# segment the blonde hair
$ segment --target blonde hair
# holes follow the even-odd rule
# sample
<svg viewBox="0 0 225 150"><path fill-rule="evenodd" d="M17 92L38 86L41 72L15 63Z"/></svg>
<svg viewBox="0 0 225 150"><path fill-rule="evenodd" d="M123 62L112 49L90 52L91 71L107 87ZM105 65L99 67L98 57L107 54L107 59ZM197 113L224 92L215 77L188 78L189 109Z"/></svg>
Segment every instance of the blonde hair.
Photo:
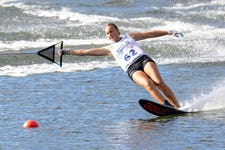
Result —
<svg viewBox="0 0 225 150"><path fill-rule="evenodd" d="M105 26L113 26L119 33L120 35L120 32L118 26L114 23L109 23Z"/></svg>

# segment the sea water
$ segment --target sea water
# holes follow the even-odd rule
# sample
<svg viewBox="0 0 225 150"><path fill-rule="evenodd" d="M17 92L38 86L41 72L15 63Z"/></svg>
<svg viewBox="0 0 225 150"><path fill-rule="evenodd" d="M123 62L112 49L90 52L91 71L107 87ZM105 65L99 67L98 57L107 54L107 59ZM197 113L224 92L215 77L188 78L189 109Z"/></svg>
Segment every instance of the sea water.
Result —
<svg viewBox="0 0 225 150"><path fill-rule="evenodd" d="M186 149L224 149L225 127L225 91L225 24L225 4L224 0L204 1L188 1L144 0L140 1L130 0L123 1L111 0L62 1L58 0L35 1L27 0L0 0L0 98L1 102L0 107L0 149L78 149L120 149L124 150L143 149ZM153 99L145 90L133 83L111 57L72 56L64 56L63 61L63 68L51 63L37 55L26 55L13 53L35 52L63 40L65 49L86 49L111 44L105 37L104 28L107 22L114 22L120 27L121 34L158 29L168 30L173 29L184 32L184 38L178 38L167 36L139 41L140 46L157 62L161 74L165 81L175 93L182 109L193 113L182 116L159 118L144 111L138 104L139 98ZM34 119L39 123L39 127L35 129L23 129L22 124L29 119Z"/></svg>

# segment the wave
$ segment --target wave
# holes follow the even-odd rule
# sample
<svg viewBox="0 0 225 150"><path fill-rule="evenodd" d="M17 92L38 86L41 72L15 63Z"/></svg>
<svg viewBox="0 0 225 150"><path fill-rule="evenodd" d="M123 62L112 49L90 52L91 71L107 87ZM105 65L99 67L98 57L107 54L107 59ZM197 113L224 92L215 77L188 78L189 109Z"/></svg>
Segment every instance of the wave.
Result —
<svg viewBox="0 0 225 150"><path fill-rule="evenodd" d="M53 64L44 59L37 55L33 56L29 55L30 56L20 56L14 57L9 60L10 59L4 58L7 60L1 60L1 64L5 64L6 65L1 65L0 70L0 76L12 76L21 77L36 74L41 74L59 72L68 72L85 71L89 71L94 69L119 67L115 60L107 57L100 57L102 58L96 57L73 57L73 56L69 58L65 56L64 55L63 61L64 59L62 68L55 64ZM224 62L224 58L210 59L211 58L158 58L154 58L155 62L159 65L177 64L196 63L218 63L221 59L222 63Z"/></svg>
<svg viewBox="0 0 225 150"><path fill-rule="evenodd" d="M171 9L176 10L174 9L185 10L196 9L209 6L216 6L216 7L220 6L224 7L225 3L225 1L223 0L215 0L211 1L202 3L198 2L189 2L181 3L177 3L172 7L166 7L167 9Z"/></svg>
<svg viewBox="0 0 225 150"><path fill-rule="evenodd" d="M70 8L63 7L59 10L44 10L36 9L35 11L31 9L26 9L25 13L31 14L35 16L44 17L56 17L61 20L77 21L81 23L78 25L82 25L91 24L95 22L104 22L108 20L108 21L112 20L116 21L119 19L115 17L102 16L98 15L87 15L79 13L73 12L72 12Z"/></svg>
<svg viewBox="0 0 225 150"><path fill-rule="evenodd" d="M70 72L83 71L96 69L101 68L108 68L115 67L118 65L113 61L90 61L88 62L69 63L63 63L63 67L61 69L58 65L54 64L45 64L47 63L39 64L26 65L18 66L14 66L8 65L1 67L0 68L0 76L5 76L22 77L30 75L39 74L49 73L62 72Z"/></svg>
<svg viewBox="0 0 225 150"><path fill-rule="evenodd" d="M34 16L50 18L56 18L60 20L64 20L76 22L76 25L82 25L91 24L97 22L101 22L110 21L112 20L117 21L118 19L117 17L113 17L97 15L87 15L75 12L74 12L69 8L68 7L52 8L46 7L45 9L43 6L39 5L26 5L25 3L13 1L14 0L4 0L0 2L0 6L7 7L15 7L19 9L23 10L23 13L29 14Z"/></svg>
<svg viewBox="0 0 225 150"><path fill-rule="evenodd" d="M186 101L181 108L183 110L190 112L207 111L213 110L224 109L225 107L225 98L224 100L225 95L224 90L225 92L225 86L224 88L225 81L222 81L222 82L214 87L212 91L208 93L202 94L199 96L193 97L193 99L189 100Z"/></svg>
<svg viewBox="0 0 225 150"><path fill-rule="evenodd" d="M167 19L171 21L165 21L165 18L156 18L148 16L148 17L125 18L121 18L108 16L98 15L84 14L77 12L75 12L70 8L64 6L57 8L50 8L46 6L48 8L43 8L43 6L41 5L34 5L29 4L29 5L26 4L21 2L17 2L13 0L4 0L0 2L0 6L9 7L15 7L24 11L22 12L28 14L35 16L49 18L56 18L60 20L66 20L65 25L69 26L73 26L92 25L95 23L101 24L99 23L114 22L127 22L130 24L140 23L140 24L144 23L144 25L147 25L150 23L157 24L157 25L152 26L152 28L172 29L176 28L175 29L183 31L187 31L198 30L200 29L201 33L206 33L207 30L209 34L211 30L218 30L213 26L199 24L201 25L185 22L185 20L181 21L174 19L176 20L171 20L171 18ZM191 5L191 7L194 7L209 6L213 4L216 5L221 4L222 6L224 2L220 1L216 1L218 2L200 3ZM198 11L198 12L202 12L205 16L206 15L218 14L218 13L224 16L225 12L224 10L219 10L217 9L213 10L207 10L207 14L202 11ZM166 10L175 9L187 9L187 7L185 3L179 4L181 3L178 3L171 7L166 7ZM132 27L124 28L130 31L130 29L134 29L138 30L138 28L130 26ZM219 28L218 32L222 31L222 33L225 33L223 28ZM186 15L188 15L188 12L186 12ZM205 37L205 34L204 36L201 37ZM211 12L210 14L208 13ZM222 36L225 34L221 35Z"/></svg>
<svg viewBox="0 0 225 150"><path fill-rule="evenodd" d="M179 42L183 41L183 42L192 40L194 44L195 43L199 42L197 41L203 40L203 43L205 40L216 39L213 41L218 44L218 40L222 40L225 35L225 29L223 28L216 28L212 26L206 25L205 26L195 25L179 22L166 21L164 25L150 28L153 29L176 29L179 31L183 31L185 36L182 40L179 40ZM41 38L34 40L21 40L11 41L3 40L5 41L0 41L0 51L13 50L21 50L25 49L42 47L46 45L48 45L48 43L52 43L63 40L68 45L72 46L85 45L96 44L94 45L107 44L111 43L107 40L108 39L102 37L98 38L97 37L94 39L65 39L61 38L55 39L45 38ZM131 26L129 27L121 26L121 29L124 33L132 31L142 31L147 29L134 29L136 28ZM171 40L171 39L177 42L177 40L168 36L166 37L157 38L158 41ZM219 47L224 47L224 44L220 45L214 45L214 46ZM142 19L146 21L146 18L138 18L138 21ZM134 20L136 19L132 19L130 20Z"/></svg>
<svg viewBox="0 0 225 150"><path fill-rule="evenodd" d="M148 16L147 17L122 18L107 16L97 15L85 14L74 12L71 8L63 6L59 6L52 8L48 8L51 6L45 6L36 4L27 4L19 2L12 0L4 0L0 2L0 6L7 7L15 7L22 10L24 13L39 17L50 18L57 18L57 21L61 20L64 21L65 27L81 27L85 25L96 26L96 24L103 27L103 23L110 22L120 22L122 28L125 32L136 31L142 31L150 28L155 29L175 29L181 31L185 33L185 38L205 38L203 39L210 38L223 38L225 35L225 29L221 26L215 26L215 24L210 24L208 23L204 24L200 24L189 22L184 19L173 19L169 18L165 22L165 18L156 18ZM203 3L193 4L192 3L188 4L189 7L198 7L214 5L219 5L223 6L224 2L220 0L216 1ZM196 11L202 13L197 16L206 15L210 15L207 17L215 18L211 15L219 13L224 17L225 11L223 10L213 9L211 10L207 10L207 14L203 11L196 10ZM164 8L167 10L174 9L183 9L187 7L186 3L178 3L173 6ZM189 15L189 12L185 12L185 17ZM52 23L47 26L52 26Z"/></svg>
<svg viewBox="0 0 225 150"><path fill-rule="evenodd" d="M160 39L162 40L148 40L139 43L142 47L159 65L172 64L192 63L221 62L225 62L225 56L224 45L223 41L205 40L187 40L183 41L178 39L170 40ZM21 49L28 49L22 52L30 52L37 51L56 43L60 40L50 40L43 39L34 42L30 41L16 41L8 43L0 42L1 49L7 49L15 51L16 50L20 52ZM27 65L31 63L36 63L41 66L43 62L39 57L27 56L27 55L15 57L9 54L12 52L7 50L0 52L0 57L1 67L9 64L13 66L16 64L23 65L23 64ZM72 39L68 40L64 40L64 49L75 49L75 47L79 47L83 45L85 47L98 47L109 43L108 39L97 39L85 40ZM68 59L64 59L64 63L73 62L74 58ZM80 62L85 61L86 58L80 57ZM91 57L91 60L100 59L97 57ZM7 56L1 54L9 53ZM30 50L33 48L35 50Z"/></svg>
<svg viewBox="0 0 225 150"><path fill-rule="evenodd" d="M211 18L214 18L213 13L215 14L224 15L225 11L221 9L219 10L214 8L221 8L224 3L223 0L219 0L201 3L202 2L178 2L171 3L171 7L163 6L162 13L168 12L172 13L164 18L152 16L147 13L143 15L142 10L135 13L139 14L132 17L116 17L100 15L95 15L76 12L76 9L68 8L71 6L61 5L56 3L45 5L46 1L40 3L35 1L27 3L23 1L9 0L2 0L0 3L0 7L12 7L21 11L16 11L14 12L23 13L12 19L15 20L20 20L22 15L24 17L22 22L14 22L14 25L6 29L7 23L0 27L0 36L3 38L0 41L0 56L1 52L20 51L28 51L39 50L60 41L64 41L64 47L76 49L81 47L85 48L102 46L111 43L106 39L103 28L106 22L116 22L120 27L122 35L123 34L136 31L145 31L151 29L175 29L184 32L184 38L178 39L170 36L166 36L154 39L149 39L139 43L159 64L183 63L212 62L225 61L224 41L225 33L225 29L216 23L217 21L210 23L202 21L188 20L196 14L195 12L199 12L198 16L212 15ZM198 10L199 8L211 6L207 12ZM15 62L15 60L10 59L2 61L4 63L0 66L7 65L7 62L11 60ZM173 18L169 16L174 14L178 17ZM24 61L29 59L23 57ZM183 10L184 9L188 9L189 11ZM178 16L182 13L181 17ZM25 63L27 66L29 63Z"/></svg>
<svg viewBox="0 0 225 150"><path fill-rule="evenodd" d="M44 48L47 46L51 45L60 41L64 41L66 47L67 46L73 46L88 45L92 45L92 44L96 45L109 44L110 42L106 39L86 39L82 40L78 39L39 39L35 41L27 41L23 40L15 41L0 41L0 51L13 51L28 50L40 48Z"/></svg>

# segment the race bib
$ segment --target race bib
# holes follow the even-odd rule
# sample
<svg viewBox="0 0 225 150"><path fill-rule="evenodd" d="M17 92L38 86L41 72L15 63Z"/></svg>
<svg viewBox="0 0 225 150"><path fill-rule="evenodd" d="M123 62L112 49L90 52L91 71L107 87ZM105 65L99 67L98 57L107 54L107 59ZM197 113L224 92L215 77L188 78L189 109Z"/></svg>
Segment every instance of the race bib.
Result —
<svg viewBox="0 0 225 150"><path fill-rule="evenodd" d="M128 36L124 36L120 41L111 45L110 46L111 53L112 53L118 63L122 68L126 72L129 67L129 66L139 58L145 54L144 52L139 46L136 42L136 41L131 38Z"/></svg>

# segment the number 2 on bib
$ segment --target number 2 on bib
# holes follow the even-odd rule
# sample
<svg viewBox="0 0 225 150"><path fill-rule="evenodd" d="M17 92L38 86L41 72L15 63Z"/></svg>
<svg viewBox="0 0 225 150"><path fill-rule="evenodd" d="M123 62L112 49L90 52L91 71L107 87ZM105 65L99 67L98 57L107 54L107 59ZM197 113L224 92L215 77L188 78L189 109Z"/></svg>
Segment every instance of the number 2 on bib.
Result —
<svg viewBox="0 0 225 150"><path fill-rule="evenodd" d="M132 57L136 55L138 53L133 49L131 49L128 54L125 55L124 58L126 61L129 61Z"/></svg>

